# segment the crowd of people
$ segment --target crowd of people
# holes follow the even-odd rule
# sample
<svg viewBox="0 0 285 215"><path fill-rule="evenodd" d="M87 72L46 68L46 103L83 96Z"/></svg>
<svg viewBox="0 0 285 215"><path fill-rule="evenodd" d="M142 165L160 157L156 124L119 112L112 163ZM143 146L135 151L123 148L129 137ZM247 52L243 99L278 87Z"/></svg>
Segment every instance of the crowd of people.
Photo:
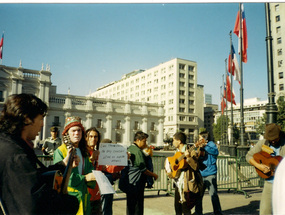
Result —
<svg viewBox="0 0 285 215"><path fill-rule="evenodd" d="M118 180L119 188L126 193L126 215L144 215L144 194L145 188L152 188L154 183L158 178L158 174L153 172L152 151L147 144L148 134L141 131L135 133L133 142L127 149L127 166L107 165L101 165L98 161L100 154L100 144L114 144L111 139L102 139L99 131L94 126L85 130L80 118L76 116L66 117L64 127L60 138L57 127L50 127L51 136L42 142L42 153L53 157L53 164L47 167L39 161L34 151L34 140L43 127L43 121L48 109L47 105L34 95L26 94L10 95L3 107L0 118L0 204L2 214L54 214L113 215L113 193L101 193L93 170L97 170L106 176L106 180L112 185ZM193 146L189 147L186 142L187 138L185 133L179 131L173 135L173 145L176 149L175 156L166 158L165 169L168 177L172 179L175 187L174 204L175 215L189 215L193 209L197 215L203 215L203 199L206 188L208 189L215 215L222 215L222 210L217 190L217 158L219 154L218 148L206 130L199 132L199 139ZM281 160L285 155L285 135L280 126L274 123L266 124L264 139L259 141L255 146L250 148L246 156L247 161L263 174L267 176L265 182L260 203L260 214L285 214L283 203L285 187L283 180L285 161ZM264 150L272 158L280 158L274 167L256 156L264 156ZM62 175L58 172L63 173L62 181L57 181L57 177ZM59 183L50 183L50 179Z"/></svg>

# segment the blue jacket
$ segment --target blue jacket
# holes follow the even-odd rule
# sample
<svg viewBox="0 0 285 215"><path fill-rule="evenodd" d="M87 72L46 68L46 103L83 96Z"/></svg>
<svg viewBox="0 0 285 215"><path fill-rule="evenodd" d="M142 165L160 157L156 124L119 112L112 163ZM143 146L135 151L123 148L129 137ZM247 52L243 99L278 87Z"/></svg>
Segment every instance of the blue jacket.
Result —
<svg viewBox="0 0 285 215"><path fill-rule="evenodd" d="M205 152L205 156L201 156L200 159L201 159L203 163L206 167L204 170L200 170L202 176L205 177L211 175L215 175L217 172L217 167L216 163L219 152L217 147L215 143L213 141L209 141L205 147L204 148Z"/></svg>

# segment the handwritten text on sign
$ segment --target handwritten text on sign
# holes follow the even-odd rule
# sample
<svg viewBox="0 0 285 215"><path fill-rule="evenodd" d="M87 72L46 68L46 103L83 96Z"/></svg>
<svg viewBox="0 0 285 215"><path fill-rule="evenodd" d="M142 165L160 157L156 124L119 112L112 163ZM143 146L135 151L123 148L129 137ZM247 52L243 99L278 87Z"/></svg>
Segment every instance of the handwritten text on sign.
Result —
<svg viewBox="0 0 285 215"><path fill-rule="evenodd" d="M100 153L98 161L99 165L110 165L123 166L127 166L127 152L126 148L121 145L117 144L109 143L101 143L99 149Z"/></svg>

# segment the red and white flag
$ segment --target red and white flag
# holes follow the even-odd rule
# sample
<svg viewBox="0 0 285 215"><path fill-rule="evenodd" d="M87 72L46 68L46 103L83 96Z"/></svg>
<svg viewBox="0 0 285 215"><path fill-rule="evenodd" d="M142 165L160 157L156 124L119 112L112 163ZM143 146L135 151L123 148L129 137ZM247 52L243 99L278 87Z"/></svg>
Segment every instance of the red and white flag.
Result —
<svg viewBox="0 0 285 215"><path fill-rule="evenodd" d="M241 77L239 66L235 52L233 44L231 49L232 53L229 54L228 63L228 72L232 74L234 76L234 80L237 80L239 83L240 85Z"/></svg>
<svg viewBox="0 0 285 215"><path fill-rule="evenodd" d="M224 99L225 98L222 98L221 105L221 110L222 114L224 114L224 110L226 107L226 103Z"/></svg>
<svg viewBox="0 0 285 215"><path fill-rule="evenodd" d="M234 29L234 33L240 38L242 38L242 44L239 44L239 55L241 51L242 53L242 62L246 63L247 61L247 54L248 42L247 33L246 22L244 8L242 3L240 7L242 19L241 22L241 27L240 24L240 11L238 11L237 15Z"/></svg>
<svg viewBox="0 0 285 215"><path fill-rule="evenodd" d="M231 92L231 82L229 76L229 72L227 75L226 81L226 85L224 89L224 97L228 102L232 102L235 106L236 105L235 98L235 94L232 90Z"/></svg>
<svg viewBox="0 0 285 215"><path fill-rule="evenodd" d="M3 48L4 38L4 34L3 32L2 37L0 43L0 59L2 59L3 55Z"/></svg>

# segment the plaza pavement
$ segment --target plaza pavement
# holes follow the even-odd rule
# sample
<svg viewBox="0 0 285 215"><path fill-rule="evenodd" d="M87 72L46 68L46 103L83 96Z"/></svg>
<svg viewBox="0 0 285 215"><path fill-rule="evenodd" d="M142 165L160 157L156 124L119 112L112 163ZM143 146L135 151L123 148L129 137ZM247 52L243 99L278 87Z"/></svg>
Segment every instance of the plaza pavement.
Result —
<svg viewBox="0 0 285 215"><path fill-rule="evenodd" d="M249 197L248 197L242 193L236 193L230 190L229 192L225 191L219 191L218 195L220 199L222 210L224 215L229 214L259 214L259 203L261 195L262 190L260 187L255 189L249 189L245 190ZM144 215L175 215L174 206L174 197L166 194L165 192L161 191L159 196L156 191L152 191L148 192L145 192L144 209ZM124 193L120 193L114 195L113 210L113 215L126 215L126 196ZM209 196L206 191L203 201L203 209L204 215L209 215L213 214L212 204ZM194 211L192 209L192 214Z"/></svg>

